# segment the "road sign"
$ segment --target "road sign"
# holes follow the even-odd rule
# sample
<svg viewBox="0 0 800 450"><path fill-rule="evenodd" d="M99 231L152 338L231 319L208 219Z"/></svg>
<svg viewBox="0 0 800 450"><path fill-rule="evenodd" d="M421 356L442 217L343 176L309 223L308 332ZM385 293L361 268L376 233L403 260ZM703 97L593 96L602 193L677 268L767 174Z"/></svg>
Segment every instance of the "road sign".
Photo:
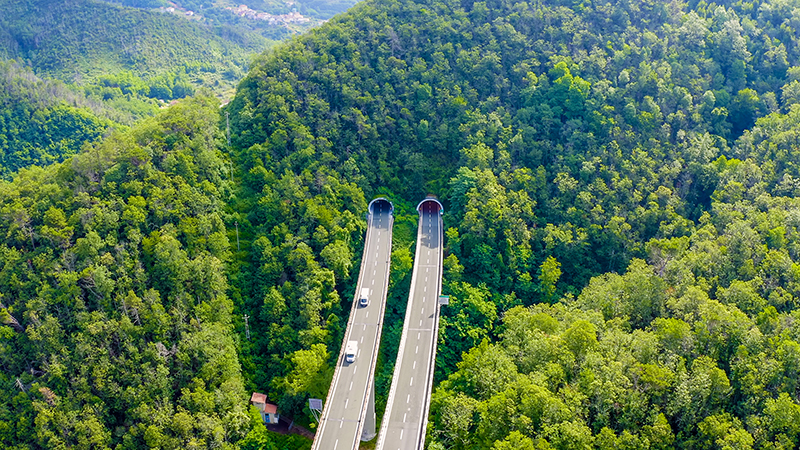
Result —
<svg viewBox="0 0 800 450"><path fill-rule="evenodd" d="M439 296L439 305L449 305L449 296Z"/></svg>
<svg viewBox="0 0 800 450"><path fill-rule="evenodd" d="M320 413L323 408L322 399L309 398L309 409L311 410L312 414L317 422L319 423Z"/></svg>

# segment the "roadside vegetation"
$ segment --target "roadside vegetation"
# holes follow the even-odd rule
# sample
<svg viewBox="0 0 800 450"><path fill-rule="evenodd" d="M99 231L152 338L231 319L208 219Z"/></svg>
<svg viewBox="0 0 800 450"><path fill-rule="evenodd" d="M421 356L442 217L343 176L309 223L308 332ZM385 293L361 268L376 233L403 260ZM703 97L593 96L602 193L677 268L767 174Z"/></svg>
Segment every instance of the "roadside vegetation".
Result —
<svg viewBox="0 0 800 450"><path fill-rule="evenodd" d="M451 295L441 322L435 387L427 440L430 449L795 448L800 442L798 299L800 295L800 168L797 164L800 123L800 50L794 20L800 13L791 3L770 1L670 4L643 1L610 3L371 0L256 59L227 107L199 94L133 126L90 139L75 156L45 168L23 169L0 186L0 290L2 294L0 443L10 448L73 446L267 448L302 444L277 441L261 429L247 408L247 391L266 392L285 414L308 424L307 398L325 398L341 341L358 272L368 200L380 195L393 199L397 213L386 327L378 369L378 408L385 402L406 301L416 225L414 204L429 193L445 203L444 294ZM108 84L147 85L123 76ZM227 146L226 117L230 117L231 145Z"/></svg>

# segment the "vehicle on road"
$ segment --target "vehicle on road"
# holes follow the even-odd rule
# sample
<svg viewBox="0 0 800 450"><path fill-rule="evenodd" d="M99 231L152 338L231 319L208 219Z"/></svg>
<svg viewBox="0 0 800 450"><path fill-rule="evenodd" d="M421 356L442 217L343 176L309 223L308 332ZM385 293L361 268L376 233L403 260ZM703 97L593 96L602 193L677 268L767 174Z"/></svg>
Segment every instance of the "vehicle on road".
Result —
<svg viewBox="0 0 800 450"><path fill-rule="evenodd" d="M361 293L359 297L359 305L362 307L366 307L368 304L368 297L370 292L370 288L361 288Z"/></svg>
<svg viewBox="0 0 800 450"><path fill-rule="evenodd" d="M352 340L347 343L345 351L345 361L348 363L353 363L356 357L357 351L358 341Z"/></svg>

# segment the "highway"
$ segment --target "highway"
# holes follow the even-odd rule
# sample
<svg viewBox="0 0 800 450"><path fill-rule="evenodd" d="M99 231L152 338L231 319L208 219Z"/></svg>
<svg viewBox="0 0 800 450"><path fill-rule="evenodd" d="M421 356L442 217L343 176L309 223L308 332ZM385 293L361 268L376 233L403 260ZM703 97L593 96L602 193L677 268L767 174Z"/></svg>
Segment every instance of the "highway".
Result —
<svg viewBox="0 0 800 450"><path fill-rule="evenodd" d="M365 440L375 436L374 408L374 373L385 309L392 239L393 216L391 203L384 199L377 199L370 202L367 230L360 272L350 316L330 389L324 405L312 450L352 450L357 449L363 433ZM344 359L345 348L350 340L358 343L355 361L348 363ZM363 288L369 288L369 303L365 306L359 305L359 298Z"/></svg>
<svg viewBox="0 0 800 450"><path fill-rule="evenodd" d="M441 290L442 246L443 237L441 216L442 206L437 200L429 198L421 202L417 208L420 217L411 286L403 330L392 382L378 439L375 450L423 450L431 393L437 341L439 313L438 298Z"/></svg>

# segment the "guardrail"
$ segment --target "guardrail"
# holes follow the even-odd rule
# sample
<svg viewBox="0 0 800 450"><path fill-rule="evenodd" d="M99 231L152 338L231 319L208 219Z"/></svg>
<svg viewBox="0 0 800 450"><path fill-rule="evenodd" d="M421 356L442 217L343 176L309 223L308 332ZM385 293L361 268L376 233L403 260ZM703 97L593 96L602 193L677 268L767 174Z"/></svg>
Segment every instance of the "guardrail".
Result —
<svg viewBox="0 0 800 450"><path fill-rule="evenodd" d="M434 323L432 335L432 343L431 354L429 362L428 379L425 395L426 400L424 405L422 425L420 428L419 443L417 448L421 450L424 446L427 428L427 423L430 407L433 386L435 367L436 354L438 346L438 333L441 305L438 301L442 291L443 249L443 222L441 214L444 208L442 208L438 217L439 227L439 277L437 285L437 299L434 311Z"/></svg>
<svg viewBox="0 0 800 450"><path fill-rule="evenodd" d="M414 269L409 294L409 300L407 308L392 382L377 444L376 449L381 450L385 447L389 425L389 420L394 407L394 403L398 384L399 368L402 363L407 341L410 325L410 318L413 314L412 308L419 267L422 263L420 258L422 245L423 227L422 221L423 217L422 207L425 202L432 201L438 205L437 221L438 225L438 248L439 252L437 289L431 340L431 351L427 369L423 408L420 418L419 427L419 433L417 437L417 449L421 450L424 446L426 427L430 406L430 400L433 384L436 350L437 350L440 309L438 298L441 293L442 281L443 251L443 223L441 215L444 207L434 198L427 198L418 204L417 209L420 215L420 225L418 229L414 261Z"/></svg>
<svg viewBox="0 0 800 450"><path fill-rule="evenodd" d="M372 211L373 204L380 200L386 201L390 206L389 238L390 246L394 219L392 203L384 198L377 198L370 202L368 209L368 215L367 228L358 281L354 294L350 315L344 333L339 355L336 362L331 386L326 396L322 411L320 424L312 444L312 450L318 450L320 443L318 437L322 435L327 422L330 403L344 358L345 348L352 329L358 305L358 296L361 290L366 270L367 253L370 248L370 237L374 215ZM388 291L388 275L391 251L387 257L387 271L379 315L378 332L372 359L370 365L369 385L362 403L362 410L360 414L356 435L357 437L362 434L364 426L364 415L367 404L366 400L372 392L374 381L374 369L377 358ZM358 445L356 439L354 449L357 449Z"/></svg>

